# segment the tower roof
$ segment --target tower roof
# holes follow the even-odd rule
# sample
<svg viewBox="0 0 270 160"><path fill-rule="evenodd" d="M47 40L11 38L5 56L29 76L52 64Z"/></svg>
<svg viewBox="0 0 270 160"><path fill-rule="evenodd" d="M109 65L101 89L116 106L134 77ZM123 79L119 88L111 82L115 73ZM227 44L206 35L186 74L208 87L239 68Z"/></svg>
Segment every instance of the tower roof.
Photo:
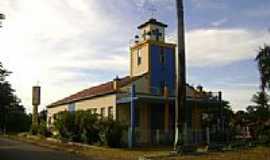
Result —
<svg viewBox="0 0 270 160"><path fill-rule="evenodd" d="M148 24L152 24L157 25L163 27L167 27L167 25L161 22L160 22L153 18L150 19L146 22L142 24L139 26L138 25L138 29L140 29L148 25Z"/></svg>

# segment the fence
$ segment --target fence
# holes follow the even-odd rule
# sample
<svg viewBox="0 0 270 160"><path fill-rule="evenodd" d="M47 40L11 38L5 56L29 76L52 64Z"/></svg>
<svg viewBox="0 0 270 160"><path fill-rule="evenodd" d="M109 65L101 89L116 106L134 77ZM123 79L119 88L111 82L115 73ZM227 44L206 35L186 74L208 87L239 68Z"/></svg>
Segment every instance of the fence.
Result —
<svg viewBox="0 0 270 160"><path fill-rule="evenodd" d="M183 134L184 142L184 144L189 146L192 145L198 146L207 144L212 145L223 144L229 141L231 133L230 129L227 129L223 131L219 131L211 129L192 129L188 128ZM136 128L134 133L135 135L134 136L135 146L165 146L163 145L172 146L174 143L174 137L175 133L174 130L151 129L144 129ZM122 139L124 145L128 145L128 134L129 130L128 129L124 131L124 133Z"/></svg>

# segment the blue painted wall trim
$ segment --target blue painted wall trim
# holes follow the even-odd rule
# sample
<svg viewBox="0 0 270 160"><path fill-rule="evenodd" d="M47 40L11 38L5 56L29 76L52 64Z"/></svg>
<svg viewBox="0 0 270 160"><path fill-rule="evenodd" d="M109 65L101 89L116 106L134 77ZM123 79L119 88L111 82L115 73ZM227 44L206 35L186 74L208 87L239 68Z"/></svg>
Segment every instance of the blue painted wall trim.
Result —
<svg viewBox="0 0 270 160"><path fill-rule="evenodd" d="M151 54L150 52L151 58L151 65L150 69L151 81L151 87L156 88L161 88L161 83L164 82L167 86L169 90L170 95L172 95L174 91L175 85L175 52L174 54L175 49L174 48L164 47L157 45L151 45ZM165 62L163 65L160 60L160 55L162 51L162 48L164 48L163 52L165 56ZM155 89L152 89L152 93L155 94L157 94Z"/></svg>

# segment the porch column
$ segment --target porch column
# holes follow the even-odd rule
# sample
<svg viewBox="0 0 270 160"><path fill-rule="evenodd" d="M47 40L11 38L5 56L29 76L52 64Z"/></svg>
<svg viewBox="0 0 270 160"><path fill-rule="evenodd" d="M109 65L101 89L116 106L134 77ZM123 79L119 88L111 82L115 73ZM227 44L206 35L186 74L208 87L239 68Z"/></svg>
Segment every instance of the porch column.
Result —
<svg viewBox="0 0 270 160"><path fill-rule="evenodd" d="M166 86L165 85L164 90L165 103L164 108L165 106L164 111L164 126L165 132L168 132L169 130L169 102L168 98L169 94L168 91L168 87Z"/></svg>
<svg viewBox="0 0 270 160"><path fill-rule="evenodd" d="M131 97L130 98L131 103L130 101L130 126L128 140L128 144L129 148L133 148L134 147L135 139L135 134L134 136L135 132L135 95L136 97L135 93L136 94L135 86L133 83L130 90Z"/></svg>

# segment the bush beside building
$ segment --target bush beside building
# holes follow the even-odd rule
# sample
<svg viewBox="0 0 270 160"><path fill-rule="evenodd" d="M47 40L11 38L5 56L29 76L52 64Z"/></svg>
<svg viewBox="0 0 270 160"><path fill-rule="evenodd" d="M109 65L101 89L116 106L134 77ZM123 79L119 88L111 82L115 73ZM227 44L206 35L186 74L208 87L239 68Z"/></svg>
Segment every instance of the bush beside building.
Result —
<svg viewBox="0 0 270 160"><path fill-rule="evenodd" d="M118 147L122 146L121 139L123 131L126 127L126 126L117 121L110 118L104 118L97 114L93 114L89 111L83 111L69 112L65 111L57 114L55 118L54 124L53 131L57 133L57 137L65 141L70 141L83 143L90 144L107 145L111 147Z"/></svg>

